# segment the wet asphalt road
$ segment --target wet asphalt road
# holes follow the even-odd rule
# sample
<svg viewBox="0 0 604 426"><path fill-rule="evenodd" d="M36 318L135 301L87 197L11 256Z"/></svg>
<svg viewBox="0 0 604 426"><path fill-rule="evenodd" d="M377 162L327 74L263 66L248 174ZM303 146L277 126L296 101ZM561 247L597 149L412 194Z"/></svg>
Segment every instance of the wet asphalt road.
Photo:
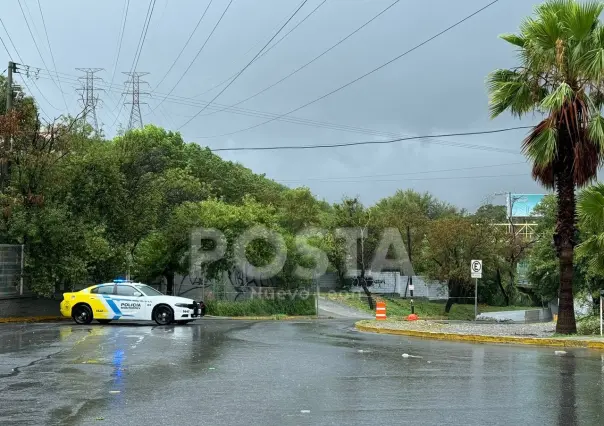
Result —
<svg viewBox="0 0 604 426"><path fill-rule="evenodd" d="M163 327L118 324L81 326L68 324L0 325L0 425L148 425L174 424L203 425L288 425L449 424L482 425L536 424L543 425L604 425L604 352L575 350L558 357L551 348L474 345L411 339L402 337L359 333L352 329L353 320L289 321L264 322L205 319L187 326ZM417 357L403 358L403 352Z"/></svg>

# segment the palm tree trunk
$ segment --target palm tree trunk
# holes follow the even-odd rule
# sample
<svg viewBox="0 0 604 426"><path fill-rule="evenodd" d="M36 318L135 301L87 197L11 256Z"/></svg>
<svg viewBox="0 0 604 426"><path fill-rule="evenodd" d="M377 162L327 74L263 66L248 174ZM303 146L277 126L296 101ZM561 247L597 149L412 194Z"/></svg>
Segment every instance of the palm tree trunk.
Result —
<svg viewBox="0 0 604 426"><path fill-rule="evenodd" d="M557 163L554 167L558 206L556 232L554 238L559 258L560 277L559 300L559 314L556 328L556 332L562 334L576 334L576 326L574 310L573 287L573 254L575 243L576 204L573 174L573 165L574 159L572 143L567 131L559 131L559 150Z"/></svg>

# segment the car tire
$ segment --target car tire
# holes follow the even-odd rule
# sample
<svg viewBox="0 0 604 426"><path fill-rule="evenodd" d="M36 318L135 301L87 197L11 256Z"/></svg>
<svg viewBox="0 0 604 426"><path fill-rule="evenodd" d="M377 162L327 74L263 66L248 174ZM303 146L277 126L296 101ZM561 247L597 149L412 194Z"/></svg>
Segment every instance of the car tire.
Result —
<svg viewBox="0 0 604 426"><path fill-rule="evenodd" d="M93 319L93 313L91 307L86 304L80 304L73 307L72 312L72 317L76 323L82 325L86 325L91 323Z"/></svg>
<svg viewBox="0 0 604 426"><path fill-rule="evenodd" d="M112 321L108 319L98 319L97 321L101 324L108 324Z"/></svg>
<svg viewBox="0 0 604 426"><path fill-rule="evenodd" d="M181 321L177 321L175 322L179 325L185 325L193 321L191 320L179 320Z"/></svg>
<svg viewBox="0 0 604 426"><path fill-rule="evenodd" d="M152 316L154 321L159 325L167 325L173 322L174 318L174 313L171 307L167 305L159 305L153 310L153 314Z"/></svg>

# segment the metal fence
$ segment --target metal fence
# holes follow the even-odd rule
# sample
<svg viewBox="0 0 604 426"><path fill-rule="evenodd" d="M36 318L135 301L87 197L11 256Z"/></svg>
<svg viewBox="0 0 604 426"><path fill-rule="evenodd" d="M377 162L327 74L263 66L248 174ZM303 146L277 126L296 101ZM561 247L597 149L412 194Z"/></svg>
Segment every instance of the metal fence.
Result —
<svg viewBox="0 0 604 426"><path fill-rule="evenodd" d="M18 245L0 244L0 296L14 296L23 295L24 291L23 286L23 245Z"/></svg>

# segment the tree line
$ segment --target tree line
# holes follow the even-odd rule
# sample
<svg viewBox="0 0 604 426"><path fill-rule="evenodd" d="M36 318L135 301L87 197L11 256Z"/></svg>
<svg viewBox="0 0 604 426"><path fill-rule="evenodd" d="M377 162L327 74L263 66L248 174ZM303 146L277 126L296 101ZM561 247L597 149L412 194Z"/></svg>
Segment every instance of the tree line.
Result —
<svg viewBox="0 0 604 426"><path fill-rule="evenodd" d="M316 198L308 188L288 188L233 162L226 161L198 144L184 142L180 135L152 125L126 132L110 140L98 135L80 118L66 117L51 123L40 123L33 98L19 95L12 112L1 111L0 131L4 136L2 155L5 165L2 176L0 238L4 244L25 244L25 276L29 289L42 296L126 275L145 282L164 278L170 293L174 292L174 276L188 274L190 266L190 232L199 227L220 229L230 246L239 234L257 224L282 234L288 249L287 262L272 285L291 288L310 284L292 274L296 264L312 267L313 261L296 244L295 236L304 229L314 227L329 231L309 240L327 255L330 271L336 273L344 287L347 283L346 242L335 232L339 228L355 228L361 231L355 264L362 277L371 269L371 261L384 229L396 228L409 246L415 273L448 283L452 297L469 296L471 289L468 267L471 258L483 258L496 278L488 282L493 288L483 292L485 303L509 303L513 295L513 273L516 247L503 230L488 224L500 220L498 207L485 207L472 215L428 194L403 189L367 207L357 198L345 198L334 205ZM275 249L261 239L249 245L246 253L251 263L261 265L270 261ZM224 257L203 269L208 278L234 269L232 249Z"/></svg>
<svg viewBox="0 0 604 426"><path fill-rule="evenodd" d="M22 93L16 95L12 112L0 101L0 135L2 139L0 194L1 221L0 237L5 244L24 244L26 253L26 276L31 288L41 294L103 280L125 273L144 281L164 277L171 293L175 275L188 271L188 235L195 226L220 229L231 243L240 231L258 223L283 235L290 255L275 285L298 286L307 284L292 274L293 266L310 261L297 247L295 237L297 231L313 225L330 231L313 240L327 255L330 268L345 282L348 249L336 229L351 226L361 230L354 263L364 278L383 229L396 228L408 241L414 272L448 284L450 297L446 307L473 294L468 265L472 258L484 259L485 275L479 287L480 300L491 304L540 303L558 297L560 305L557 333L576 333L573 293L578 291L593 292L602 287L604 186L591 186L604 159L604 119L601 114L604 103L604 29L599 19L604 3L598 1L583 3L573 0L549 0L536 7L534 17L523 20L519 33L501 36L518 50L519 65L509 69L497 69L487 77L491 117L508 112L518 117L537 112L542 119L523 141L523 151L533 165L532 176L544 186L557 192L538 207L542 213L535 239L529 241L499 225L507 217L501 206L488 205L471 214L425 194L401 190L371 206L364 206L358 198L346 198L334 205L315 198L308 188L288 188L233 162L224 161L206 148L184 142L179 134L153 126L120 134L111 140L93 132L82 120L69 117L41 125L34 100ZM275 252L260 240L247 247L248 258L259 264L267 263ZM231 251L222 259L204 270L209 278L234 269ZM517 264L525 260L533 289L517 286ZM6 81L0 78L0 89L6 92Z"/></svg>
<svg viewBox="0 0 604 426"><path fill-rule="evenodd" d="M355 264L361 277L369 273L376 248L385 229L394 228L400 232L411 257L414 273L447 284L451 298L445 308L473 297L473 285L469 275L470 259L484 259L485 279L480 282L479 297L481 302L499 305L515 303L534 303L554 295L556 278L550 278L551 286L536 275L550 273L539 261L544 262L542 252L552 254L545 241L550 237L545 232L535 245L509 233L501 224L507 221L504 206L484 205L473 214L437 199L428 193L400 190L369 207L353 197L331 204L314 196L308 188L288 188L233 162L225 161L205 147L183 141L179 134L151 125L127 132L109 140L95 133L83 120L70 117L44 124L38 119L34 99L21 95L12 113L2 112L0 132L11 141L11 147L3 146L2 156L6 166L2 178L0 235L3 244L25 244L25 274L29 288L37 294L45 295L104 281L127 274L134 279L151 282L161 278L166 281L168 292L173 293L175 275L188 275L190 266L190 232L199 227L220 229L230 245L244 231L255 225L262 225L283 235L289 252L287 261L273 285L289 288L310 285L292 273L297 264L313 267L313 262L296 244L295 235L311 226L329 231L309 240L327 255L330 271L336 273L343 286L348 286L346 242L335 232L339 228L355 228L360 231ZM531 275L539 285L539 293L530 295L521 292L516 285L516 265L527 256L531 259ZM260 240L248 245L247 256L254 265L266 264L274 255L274 247ZM230 248L223 258L205 267L204 274L209 278L234 271L233 254ZM548 212L541 227L551 232L553 212L548 198Z"/></svg>

